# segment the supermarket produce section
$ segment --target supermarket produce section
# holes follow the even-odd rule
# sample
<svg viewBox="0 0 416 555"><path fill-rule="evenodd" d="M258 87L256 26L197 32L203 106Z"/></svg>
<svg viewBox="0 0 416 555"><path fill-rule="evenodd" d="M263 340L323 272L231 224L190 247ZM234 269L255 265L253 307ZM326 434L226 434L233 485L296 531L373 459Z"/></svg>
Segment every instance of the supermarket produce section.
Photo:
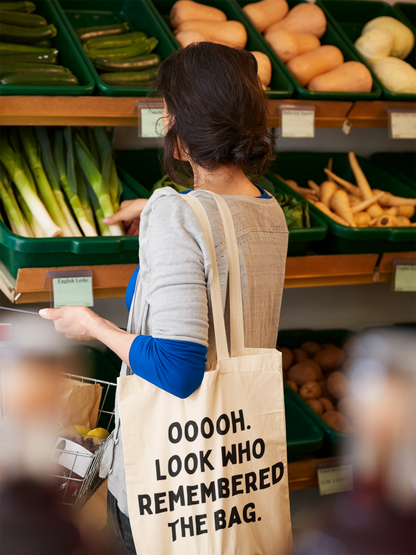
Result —
<svg viewBox="0 0 416 555"><path fill-rule="evenodd" d="M122 224L106 225L103 219L116 213L123 200L147 199L160 187L172 187L179 192L193 188L192 178L186 188L173 182L161 170L160 153L155 147L138 150L115 149L115 127L140 127L142 109L164 107L155 86L159 64L168 56L192 43L206 40L251 51L257 60L259 80L268 98L270 128L281 127L281 107L314 109L315 127L351 131L350 148L344 152L314 152L314 145L300 152L278 151L267 173L255 182L280 202L289 231L287 287L329 286L392 281L396 260L416 264L416 156L413 143L403 152L379 152L363 158L354 144L354 128L376 128L387 133L393 110L416 121L416 5L362 0L317 0L316 4L301 0L202 0L40 0L35 2L0 2L0 289L11 303L43 302L49 298L45 277L48 269L92 269L96 299L122 297L138 261L138 237L125 234ZM358 431L348 377L349 350L358 338L348 330L295 330L279 331L278 347L283 354L288 457L293 469L292 489L317 486L316 469L309 475L304 461L338 456L347 438ZM113 427L111 397L103 399L95 429L105 431L64 429L62 439L83 445L97 460ZM93 372L92 379L111 389L116 380L120 360L92 349L82 353ZM92 487L85 473L73 482L63 466L59 482L63 502L81 505L100 484L96 477Z"/></svg>

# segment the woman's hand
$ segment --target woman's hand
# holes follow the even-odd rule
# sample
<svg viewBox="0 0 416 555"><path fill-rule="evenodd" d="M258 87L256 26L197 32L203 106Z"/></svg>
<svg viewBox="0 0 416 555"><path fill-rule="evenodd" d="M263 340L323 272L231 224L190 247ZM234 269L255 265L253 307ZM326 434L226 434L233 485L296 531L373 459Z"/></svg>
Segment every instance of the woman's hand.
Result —
<svg viewBox="0 0 416 555"><path fill-rule="evenodd" d="M110 225L115 224L121 221L124 221L126 233L129 235L138 235L139 233L140 216L148 200L149 199L135 199L133 200L127 200L122 202L117 213L103 220L105 224Z"/></svg>
<svg viewBox="0 0 416 555"><path fill-rule="evenodd" d="M43 309L39 311L40 316L46 319L54 321L55 330L59 333L63 333L69 339L85 340L89 341L96 338L94 331L98 320L102 320L99 316L87 307L77 306L69 306L58 309Z"/></svg>

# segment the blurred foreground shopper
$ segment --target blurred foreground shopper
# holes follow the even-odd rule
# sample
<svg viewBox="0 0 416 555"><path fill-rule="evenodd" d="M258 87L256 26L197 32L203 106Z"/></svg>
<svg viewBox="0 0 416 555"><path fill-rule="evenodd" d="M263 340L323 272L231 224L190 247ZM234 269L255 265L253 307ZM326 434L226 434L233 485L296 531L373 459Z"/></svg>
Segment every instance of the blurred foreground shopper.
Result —
<svg viewBox="0 0 416 555"><path fill-rule="evenodd" d="M416 333L399 327L390 330L369 332L354 342L352 353L353 357L350 371L351 395L350 399L351 419L359 422L358 431L349 445L348 454L353 452L354 491L332 496L322 513L315 514L314 523L300 535L295 544L295 555L415 555L416 549Z"/></svg>

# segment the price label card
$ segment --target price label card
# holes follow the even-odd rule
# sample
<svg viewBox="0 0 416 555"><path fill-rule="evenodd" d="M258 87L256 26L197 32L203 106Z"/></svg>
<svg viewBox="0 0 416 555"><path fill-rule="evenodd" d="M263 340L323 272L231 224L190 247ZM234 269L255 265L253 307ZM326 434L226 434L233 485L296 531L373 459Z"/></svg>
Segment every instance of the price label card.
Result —
<svg viewBox="0 0 416 555"><path fill-rule="evenodd" d="M281 106L280 111L281 137L286 138L314 138L315 135L314 130L315 112L314 107L303 106L295 107Z"/></svg>
<svg viewBox="0 0 416 555"><path fill-rule="evenodd" d="M162 119L163 109L157 109L155 108L151 109L145 108L140 109L141 117L141 123L140 127L141 131L141 138L158 138L163 137L165 133Z"/></svg>
<svg viewBox="0 0 416 555"><path fill-rule="evenodd" d="M394 291L399 292L416 292L416 264L397 264L395 267Z"/></svg>
<svg viewBox="0 0 416 555"><path fill-rule="evenodd" d="M325 495L349 491L353 489L353 471L352 464L348 464L342 466L326 468L318 468L318 479L320 495Z"/></svg>
<svg viewBox="0 0 416 555"><path fill-rule="evenodd" d="M94 306L93 289L93 274L91 270L80 270L66 271L49 271L46 275L46 280L51 296L51 307L56 308L60 308L66 306L83 306L90 307Z"/></svg>
<svg viewBox="0 0 416 555"><path fill-rule="evenodd" d="M416 139L416 111L396 111L390 110L389 113L390 131L390 135L392 139Z"/></svg>

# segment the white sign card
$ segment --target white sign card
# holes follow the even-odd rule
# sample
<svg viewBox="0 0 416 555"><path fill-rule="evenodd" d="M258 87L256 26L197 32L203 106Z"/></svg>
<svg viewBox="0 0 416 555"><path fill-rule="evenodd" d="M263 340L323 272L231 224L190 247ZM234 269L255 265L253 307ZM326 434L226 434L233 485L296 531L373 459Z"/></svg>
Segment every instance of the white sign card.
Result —
<svg viewBox="0 0 416 555"><path fill-rule="evenodd" d="M140 111L140 120L139 124L140 136L143 138L159 138L165 136L165 133L162 118L163 108L142 108Z"/></svg>
<svg viewBox="0 0 416 555"><path fill-rule="evenodd" d="M395 265L394 286L394 292L416 292L416 264L410 261L407 263L403 261Z"/></svg>
<svg viewBox="0 0 416 555"><path fill-rule="evenodd" d="M393 139L416 139L416 110L402 109L404 110L389 110L389 118L390 137Z"/></svg>
<svg viewBox="0 0 416 555"><path fill-rule="evenodd" d="M345 464L347 465L325 468L318 468L317 472L318 474L318 480L320 495L325 495L349 491L353 489L353 469L352 464Z"/></svg>
<svg viewBox="0 0 416 555"><path fill-rule="evenodd" d="M92 270L75 270L73 271L55 271L47 272L46 276L49 281L49 287L51 294L51 306L57 309L66 306L83 306L90 307L94 306L92 274Z"/></svg>
<svg viewBox="0 0 416 555"><path fill-rule="evenodd" d="M283 138L314 138L315 134L315 107L311 105L280 105L280 123L281 131L280 136Z"/></svg>

